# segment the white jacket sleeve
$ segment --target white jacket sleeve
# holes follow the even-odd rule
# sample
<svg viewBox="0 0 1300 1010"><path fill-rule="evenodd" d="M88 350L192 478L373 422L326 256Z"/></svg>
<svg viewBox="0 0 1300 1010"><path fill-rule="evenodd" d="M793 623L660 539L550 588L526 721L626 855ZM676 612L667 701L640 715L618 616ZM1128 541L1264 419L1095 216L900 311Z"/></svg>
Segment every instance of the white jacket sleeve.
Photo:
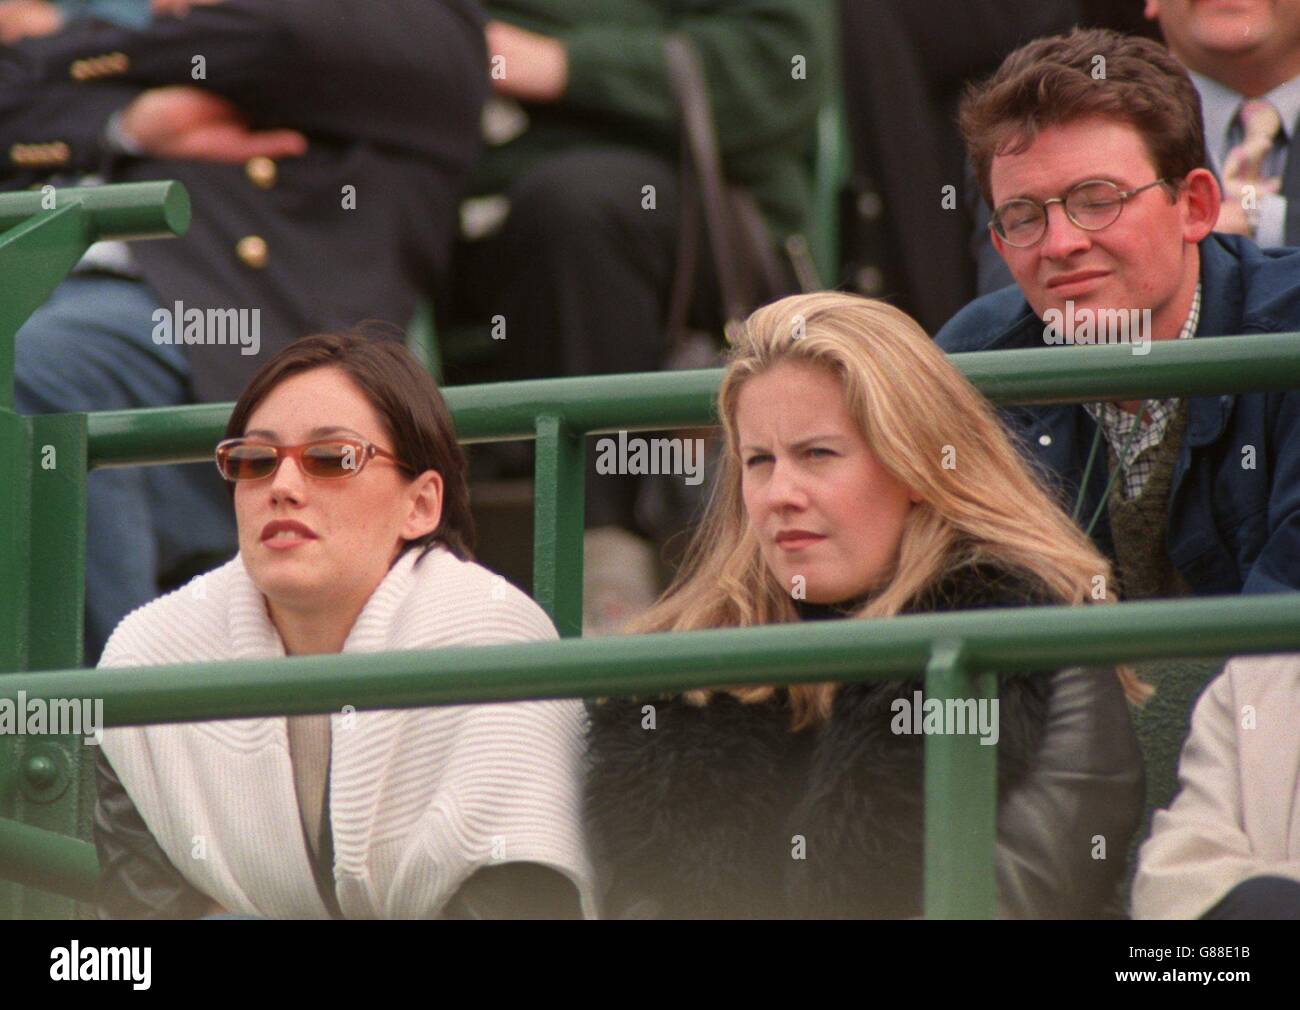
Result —
<svg viewBox="0 0 1300 1010"><path fill-rule="evenodd" d="M1132 907L1134 918L1200 918L1240 882L1262 875L1300 876L1296 863L1276 863L1258 855L1244 826L1242 789L1252 787L1242 779L1240 706L1234 692L1233 669L1240 661L1235 659L1203 694L1194 711L1191 731L1184 747L1179 766L1180 791L1168 809L1155 813L1151 835L1141 848L1132 894Z"/></svg>

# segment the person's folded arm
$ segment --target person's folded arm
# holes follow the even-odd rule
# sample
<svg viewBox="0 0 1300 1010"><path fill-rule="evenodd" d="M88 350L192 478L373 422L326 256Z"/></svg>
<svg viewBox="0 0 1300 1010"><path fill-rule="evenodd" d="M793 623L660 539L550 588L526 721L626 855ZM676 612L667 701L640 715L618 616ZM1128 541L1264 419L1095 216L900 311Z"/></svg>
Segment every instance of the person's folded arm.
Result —
<svg viewBox="0 0 1300 1010"><path fill-rule="evenodd" d="M273 117L281 124L306 132L363 140L402 151L436 158L441 164L468 169L478 150L481 108L488 91L487 60L483 19L477 5L464 0L385 0L381 6L370 0L257 0L274 8L287 45L275 55L283 88L278 94L249 96L240 106L253 113Z"/></svg>
<svg viewBox="0 0 1300 1010"><path fill-rule="evenodd" d="M481 101L486 92L486 57L481 20L473 6L460 0L387 0L381 10L368 0L226 0L190 9L184 17L158 16L148 28L132 29L92 19L74 21L54 36L26 41L4 56L14 66L9 73L0 72L0 84L21 90L0 98L0 110L37 102L43 91L56 87L70 104L62 117L80 117L79 104L106 86L132 85L138 90L181 85L202 88L233 101L255 126L283 126L304 132L368 142L447 160L456 166L472 158Z"/></svg>
<svg viewBox="0 0 1300 1010"><path fill-rule="evenodd" d="M140 89L135 85L118 81L87 89L67 79L44 81L47 69L39 53L33 52L30 44L0 47L0 174L5 189L24 188L55 172L85 173L104 170L113 154L105 140L105 128L111 116L133 99Z"/></svg>

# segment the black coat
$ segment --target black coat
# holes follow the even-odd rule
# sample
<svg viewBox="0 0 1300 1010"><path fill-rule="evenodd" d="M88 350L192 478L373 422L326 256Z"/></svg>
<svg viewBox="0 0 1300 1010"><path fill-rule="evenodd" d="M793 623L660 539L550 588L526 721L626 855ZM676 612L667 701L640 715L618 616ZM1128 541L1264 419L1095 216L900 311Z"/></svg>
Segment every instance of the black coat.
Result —
<svg viewBox="0 0 1300 1010"><path fill-rule="evenodd" d="M586 812L592 852L604 894L604 915L619 917L903 917L921 915L924 737L891 733L892 701L924 686L918 682L860 682L840 688L828 723L793 733L783 692L767 703L747 704L720 693L704 708L675 699L612 700L592 706ZM1087 917L1116 913L1128 846L1143 812L1143 766L1119 680L1110 668L999 677L999 799L997 864L1001 914L1012 917ZM1044 602L1024 581L983 566L964 569L917 600L908 613L1022 605ZM644 704L654 704L656 729L642 729ZM1104 836L1106 859L1093 859L1098 835ZM796 835L804 838L804 859L793 858Z"/></svg>
<svg viewBox="0 0 1300 1010"><path fill-rule="evenodd" d="M178 241L133 242L131 252L143 278L164 307L260 309L260 353L245 356L237 346L186 346L197 400L233 400L259 366L294 339L314 331L380 318L405 327L447 262L456 225L458 195L480 149L480 114L488 83L481 10L469 0L232 0L193 8L183 17L157 17L148 29L132 29L91 19L75 21L57 35L0 48L0 188L15 189L46 182L72 186L86 172L116 183L177 178L192 196L193 224ZM307 154L279 160L271 177L258 179L242 165L124 157L104 142L109 117L146 89L168 85L195 85L229 98L257 129L289 127L307 135ZM260 265L241 254L241 239L262 238L266 255ZM203 78L194 79L196 56L204 56Z"/></svg>

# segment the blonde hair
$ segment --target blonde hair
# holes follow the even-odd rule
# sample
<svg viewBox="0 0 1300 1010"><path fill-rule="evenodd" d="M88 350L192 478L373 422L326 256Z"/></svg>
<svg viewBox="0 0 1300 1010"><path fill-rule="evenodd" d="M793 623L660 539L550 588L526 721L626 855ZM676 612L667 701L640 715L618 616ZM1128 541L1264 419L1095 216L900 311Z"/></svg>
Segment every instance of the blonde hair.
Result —
<svg viewBox="0 0 1300 1010"><path fill-rule="evenodd" d="M725 442L718 482L676 577L657 605L626 629L633 633L747 626L798 620L792 596L767 567L743 506L736 414L739 395L748 380L783 363L803 363L825 368L839 379L850 412L880 464L920 498L905 520L898 553L880 588L851 616L873 619L895 615L947 574L966 565L990 562L1023 576L1050 598L1065 604L1091 603L1096 576L1110 583L1110 565L1025 465L990 405L950 363L914 319L882 302L844 293L822 292L790 296L761 308L727 334L732 346L719 392L719 410ZM828 718L837 683L792 685L787 689L796 729ZM1123 667L1118 672L1129 701L1144 701L1152 690ZM730 690L743 701L758 702L772 697L775 686L746 686ZM712 691L688 691L687 699L704 704ZM946 458L956 461L952 468L939 465Z"/></svg>

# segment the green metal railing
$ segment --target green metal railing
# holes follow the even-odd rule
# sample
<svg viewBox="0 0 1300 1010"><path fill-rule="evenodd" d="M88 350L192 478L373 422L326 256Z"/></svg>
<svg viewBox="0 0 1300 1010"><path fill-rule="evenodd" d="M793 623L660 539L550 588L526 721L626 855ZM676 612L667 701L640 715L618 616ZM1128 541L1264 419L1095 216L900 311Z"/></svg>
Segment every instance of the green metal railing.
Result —
<svg viewBox="0 0 1300 1010"><path fill-rule="evenodd" d="M712 423L718 371L552 380L450 389L446 395L464 441L534 438L536 443L534 594L567 639L556 643L119 670L109 674L74 669L80 665L85 476L90 468L209 459L231 404L26 418L12 412L13 333L26 316L0 309L0 439L0 671L16 671L0 678L0 700L101 697L107 726L250 716L520 699L648 693L719 684L924 677L928 696L992 697L996 671L1044 671L1065 665L1300 650L1300 594L906 617L883 622L836 622L581 641L583 441L589 433L691 427ZM1066 347L958 356L953 363L999 404L1291 389L1300 385L1300 334L1162 342L1139 360L1125 347ZM28 890L0 884L0 915L69 914L68 898L87 898L97 869L92 847L76 838L94 791L59 782L81 755L80 741L0 737L0 879L22 880ZM995 910L995 749L968 735L926 737L925 908L930 916L988 916ZM48 238L55 250L39 269L22 301L29 313L98 234L95 213L82 208L77 229ZM176 196L155 192L132 196L141 231L182 230L161 206ZM46 212L0 236L0 279L16 276L5 255L18 230L29 244L53 214ZM19 218L1 195L0 223Z"/></svg>

